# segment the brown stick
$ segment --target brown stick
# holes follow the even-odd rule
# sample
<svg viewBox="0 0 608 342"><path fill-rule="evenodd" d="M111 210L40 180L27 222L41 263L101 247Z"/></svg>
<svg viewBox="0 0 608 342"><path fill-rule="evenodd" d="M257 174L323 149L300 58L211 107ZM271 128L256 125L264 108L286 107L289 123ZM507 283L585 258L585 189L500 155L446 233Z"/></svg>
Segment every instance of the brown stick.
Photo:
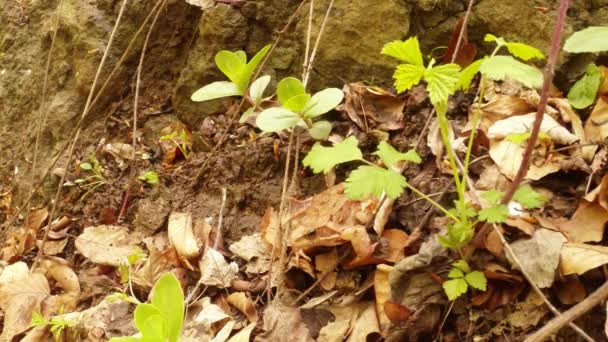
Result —
<svg viewBox="0 0 608 342"><path fill-rule="evenodd" d="M608 282L605 282L604 284L584 300L559 316L555 317L547 324L533 334L528 336L524 342L540 342L545 341L548 337L557 332L563 327L584 314L600 303L602 301L608 297Z"/></svg>

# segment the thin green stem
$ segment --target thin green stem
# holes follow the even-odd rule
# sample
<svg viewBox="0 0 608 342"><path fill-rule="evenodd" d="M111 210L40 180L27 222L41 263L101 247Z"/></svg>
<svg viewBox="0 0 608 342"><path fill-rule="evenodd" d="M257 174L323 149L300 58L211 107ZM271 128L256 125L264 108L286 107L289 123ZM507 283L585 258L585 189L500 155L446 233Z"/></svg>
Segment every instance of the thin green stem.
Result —
<svg viewBox="0 0 608 342"><path fill-rule="evenodd" d="M449 136L449 124L445 113L441 113L437 110L438 119L443 142L444 144L454 179L457 191L458 191L459 199L464 200L464 192L461 185L462 182L459 175L460 172L456 163L454 152L450 143Z"/></svg>
<svg viewBox="0 0 608 342"><path fill-rule="evenodd" d="M406 181L406 186L413 192L430 203L445 214L447 216L451 218L456 221L459 221L459 218L449 211L444 207L425 194L421 191L411 185L407 182Z"/></svg>

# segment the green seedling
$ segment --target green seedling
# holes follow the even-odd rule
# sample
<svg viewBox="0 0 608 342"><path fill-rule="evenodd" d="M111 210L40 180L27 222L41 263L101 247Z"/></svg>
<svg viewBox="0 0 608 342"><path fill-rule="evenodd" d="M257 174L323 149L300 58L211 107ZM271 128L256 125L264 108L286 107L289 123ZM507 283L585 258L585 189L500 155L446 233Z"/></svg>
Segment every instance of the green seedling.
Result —
<svg viewBox="0 0 608 342"><path fill-rule="evenodd" d="M133 267L138 261L143 259L147 257L144 251L138 248L134 252L129 255L126 259L121 262L118 269L120 276L120 282L123 283L129 282L131 278L131 271Z"/></svg>
<svg viewBox="0 0 608 342"><path fill-rule="evenodd" d="M178 132L174 131L166 135L161 136L159 139L161 141L171 141L179 149L183 156L187 159L189 155L189 147L187 143L188 139L188 133L183 128Z"/></svg>
<svg viewBox="0 0 608 342"><path fill-rule="evenodd" d="M486 291L487 284L487 280L484 274L479 271L472 271L467 262L463 258L453 263L448 275L449 280L445 281L443 285L444 290L449 300L454 300L467 292L470 287L481 291Z"/></svg>
<svg viewBox="0 0 608 342"><path fill-rule="evenodd" d="M104 169L103 167L96 157L94 153L91 153L89 157L89 162L84 162L79 165L80 169L90 174L88 177L76 179L75 183L88 190L80 197L81 201L85 199L90 193L94 191L98 188L104 185L108 184L107 181L103 175L104 173Z"/></svg>
<svg viewBox="0 0 608 342"><path fill-rule="evenodd" d="M231 81L218 81L205 86L193 93L191 97L192 101L199 102L211 100L225 97L240 96L248 100L251 106L241 117L240 122L244 123L248 117L260 111L260 105L263 100L263 94L271 79L268 75L262 76L251 83L249 88L250 81L256 68L266 55L270 49L271 45L268 45L263 48L247 63L245 51L238 51L234 52L223 50L217 53L215 57L215 62L220 71Z"/></svg>
<svg viewBox="0 0 608 342"><path fill-rule="evenodd" d="M134 314L134 318L135 324L139 332L139 336L111 338L110 342L175 342L179 341L183 324L184 316L184 295L181 286L179 282L172 273L167 273L159 278L152 290L151 304L141 303L137 305Z"/></svg>
<svg viewBox="0 0 608 342"><path fill-rule="evenodd" d="M138 179L151 185L153 185L158 184L159 180L159 177L157 172L153 171L146 171L138 177Z"/></svg>
<svg viewBox="0 0 608 342"><path fill-rule="evenodd" d="M306 92L304 84L299 79L292 77L287 77L279 82L277 88L277 95L281 106L269 108L264 110L257 116L256 123L259 128L264 132L277 132L299 126L308 130L310 135L315 139L320 140L325 139L329 134L331 130L331 124L327 121L313 121L318 117L330 111L340 104L344 96L343 92L339 89L335 88L330 88L320 91L313 95Z"/></svg>
<svg viewBox="0 0 608 342"><path fill-rule="evenodd" d="M60 341L62 333L69 327L74 326L74 323L69 321L65 320L61 315L53 317L49 320L44 319L40 312L33 312L32 317L31 323L30 327L36 327L47 326L49 327L55 341Z"/></svg>

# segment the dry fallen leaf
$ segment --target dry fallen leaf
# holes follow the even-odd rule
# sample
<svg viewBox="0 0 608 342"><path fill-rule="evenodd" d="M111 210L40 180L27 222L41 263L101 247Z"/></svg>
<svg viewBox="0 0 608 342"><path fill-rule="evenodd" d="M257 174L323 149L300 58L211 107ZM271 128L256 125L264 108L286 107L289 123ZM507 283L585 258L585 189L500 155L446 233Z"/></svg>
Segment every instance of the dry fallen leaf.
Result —
<svg viewBox="0 0 608 342"><path fill-rule="evenodd" d="M192 215L189 213L180 213L174 212L169 216L168 223L168 232L169 240L179 255L186 258L192 258L198 256L200 252L200 245L193 233Z"/></svg>
<svg viewBox="0 0 608 342"><path fill-rule="evenodd" d="M178 255L173 246L170 245L166 231L156 235L145 238L144 242L149 253L148 257L143 266L134 273L132 277L133 283L145 288L151 289L160 276L181 265Z"/></svg>
<svg viewBox="0 0 608 342"><path fill-rule="evenodd" d="M272 252L272 247L262 239L261 233L255 233L251 235L244 236L239 240L233 243L229 246L229 250L237 256L248 262L245 266L245 272L252 274L258 274L268 272L270 268L271 260L270 256Z"/></svg>
<svg viewBox="0 0 608 342"><path fill-rule="evenodd" d="M561 233L546 229L537 229L534 233L531 239L524 239L516 241L510 245L521 263L521 265L530 275L531 280L540 288L550 287L553 283L556 269L558 268L561 248L566 239ZM513 268L517 268L517 264L512 261Z"/></svg>
<svg viewBox="0 0 608 342"><path fill-rule="evenodd" d="M365 306L360 313L358 318L354 323L348 339L345 341L352 342L367 341L371 338L380 338L380 328L378 324L379 321L376 312L376 308L374 303L361 303L366 305Z"/></svg>
<svg viewBox="0 0 608 342"><path fill-rule="evenodd" d="M559 229L567 235L569 242L600 242L603 238L605 225L608 220L608 211L595 202L588 202L582 199L577 209L571 219L558 225Z"/></svg>
<svg viewBox="0 0 608 342"><path fill-rule="evenodd" d="M222 288L230 287L233 280L237 278L238 274L238 265L234 262L228 263L222 254L213 248L208 248L203 257L199 263L199 267L201 274L200 282L205 285L210 286L216 286Z"/></svg>
<svg viewBox="0 0 608 342"><path fill-rule="evenodd" d="M578 243L565 243L561 250L561 263L560 268L563 275L567 275L576 273L580 275L592 269L608 263L608 247L602 246Z"/></svg>
<svg viewBox="0 0 608 342"><path fill-rule="evenodd" d="M11 232L9 236L4 240L2 249L0 253L2 260L9 262L13 262L22 255L28 252L36 246L36 235L48 217L48 211L46 208L42 208L31 211L26 218L27 225Z"/></svg>
<svg viewBox="0 0 608 342"><path fill-rule="evenodd" d="M258 314L255 305L252 300L248 297L246 293L242 292L236 292L231 294L227 297L227 301L236 308L244 314L251 323L256 323L258 319Z"/></svg>
<svg viewBox="0 0 608 342"><path fill-rule="evenodd" d="M121 263L125 261L128 256L138 251L137 240L130 235L127 227L117 226L101 225L99 226L85 228L84 232L75 240L75 247L81 254L93 262L98 264L118 267Z"/></svg>
<svg viewBox="0 0 608 342"><path fill-rule="evenodd" d="M254 338L254 342L314 342L306 325L303 321L300 309L291 307L273 305L269 305L263 312L263 332Z"/></svg>
<svg viewBox="0 0 608 342"><path fill-rule="evenodd" d="M391 320L386 312L384 311L385 303L392 299L391 289L389 279L389 275L392 270L391 266L380 264L377 267L374 273L374 287L376 311L380 331L385 331L391 324Z"/></svg>
<svg viewBox="0 0 608 342"><path fill-rule="evenodd" d="M513 327L524 329L537 325L543 317L549 313L549 309L545 306L542 298L534 291L530 291L524 301L517 303L513 312L511 312L507 318L507 322Z"/></svg>
<svg viewBox="0 0 608 342"><path fill-rule="evenodd" d="M249 342L250 340L250 336L252 332L256 325L255 323L251 323L229 339L228 342Z"/></svg>
<svg viewBox="0 0 608 342"><path fill-rule="evenodd" d="M586 291L584 286L576 275L567 276L562 280L556 284L556 290L557 296L562 304L569 305L573 305L578 303L585 299L586 295Z"/></svg>
<svg viewBox="0 0 608 342"><path fill-rule="evenodd" d="M396 96L392 93L382 88L366 86L361 82L345 84L343 89L345 96L344 110L352 120L362 129L368 131L375 128L382 130L396 130L404 127L403 112L405 105L405 99Z"/></svg>

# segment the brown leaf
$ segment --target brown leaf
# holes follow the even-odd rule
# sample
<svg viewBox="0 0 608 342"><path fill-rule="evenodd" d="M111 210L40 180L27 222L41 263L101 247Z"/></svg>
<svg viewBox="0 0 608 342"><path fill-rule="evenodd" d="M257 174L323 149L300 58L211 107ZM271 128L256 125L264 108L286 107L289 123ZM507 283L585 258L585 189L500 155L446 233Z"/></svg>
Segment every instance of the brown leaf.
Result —
<svg viewBox="0 0 608 342"><path fill-rule="evenodd" d="M391 324L391 319L385 311L385 303L392 299L391 289L389 279L389 275L392 270L391 266L380 264L377 267L374 273L374 289L376 310L380 331L385 331Z"/></svg>
<svg viewBox="0 0 608 342"><path fill-rule="evenodd" d="M337 266L337 262L338 258L336 249L335 248L330 251L326 253L315 255L315 268L318 272L319 276L325 272L329 272L324 279L320 283L321 288L327 291L333 290L336 284L337 278L337 273L335 270Z"/></svg>
<svg viewBox="0 0 608 342"><path fill-rule="evenodd" d="M569 242L600 242L603 238L605 225L608 220L608 211L595 202L588 202L584 200L581 200L576 211L570 220L559 224L559 229L566 234Z"/></svg>
<svg viewBox="0 0 608 342"><path fill-rule="evenodd" d="M540 229L535 231L531 239L525 239L519 240L511 244L513 251L520 261L521 265L530 275L531 281L534 281L537 286L541 288L551 287L555 277L555 272L559 264L560 254L561 247L566 240L561 233L546 229ZM514 268L519 267L514 261L510 260ZM506 255L510 259L510 254Z"/></svg>
<svg viewBox="0 0 608 342"><path fill-rule="evenodd" d="M396 130L404 127L403 112L405 105L405 99L396 96L387 90L377 87L369 87L360 82L344 85L345 99L344 110L352 120L362 129L369 131L370 129L377 128L381 130Z"/></svg>
<svg viewBox="0 0 608 342"><path fill-rule="evenodd" d="M384 312L391 321L392 323L397 324L402 323L408 320L411 315L411 311L406 307L396 302L390 301L386 301L384 304Z"/></svg>
<svg viewBox="0 0 608 342"><path fill-rule="evenodd" d="M455 63L464 68L473 62L477 53L477 48L475 44L468 41L468 32L466 26L462 29L464 18L458 20L450 38L446 52L441 59L442 64L452 63L453 58ZM456 47L460 39L459 51L456 51Z"/></svg>
<svg viewBox="0 0 608 342"><path fill-rule="evenodd" d="M259 274L268 272L270 268L271 260L272 247L263 240L260 233L256 233L251 235L243 236L240 240L233 243L229 246L229 250L237 256L248 262L245 266L245 272L252 274Z"/></svg>
<svg viewBox="0 0 608 342"><path fill-rule="evenodd" d="M608 95L600 95L589 117L585 123L584 129L587 141L602 141L608 137Z"/></svg>
<svg viewBox="0 0 608 342"><path fill-rule="evenodd" d="M145 288L151 289L159 277L165 273L181 265L176 251L170 244L166 232L143 239L149 252L149 255L143 266L133 274L133 282L136 284Z"/></svg>
<svg viewBox="0 0 608 342"><path fill-rule="evenodd" d="M227 297L227 301L245 315L249 321L251 323L255 324L258 319L258 315L255 304L253 302L244 292L236 292L231 294Z"/></svg>
<svg viewBox="0 0 608 342"><path fill-rule="evenodd" d="M380 329L378 325L378 318L376 312L374 303L365 303L366 305L360 313L358 319L354 323L350 335L346 341L351 342L368 341L368 338L373 338L373 336L379 337Z"/></svg>
<svg viewBox="0 0 608 342"><path fill-rule="evenodd" d="M545 306L542 298L534 291L530 291L524 301L517 303L513 312L511 312L507 318L508 323L512 326L521 329L525 329L537 325L543 317L549 313L549 309Z"/></svg>
<svg viewBox="0 0 608 342"><path fill-rule="evenodd" d="M173 245L178 254L186 259L195 257L200 254L201 246L200 248L201 243L197 240L193 232L192 215L189 213L180 213L174 212L169 216L168 225L168 235L171 245Z"/></svg>
<svg viewBox="0 0 608 342"><path fill-rule="evenodd" d="M210 286L214 286L222 288L230 287L233 280L237 278L238 274L238 265L234 262L228 263L220 252L212 248L208 248L205 252L199 264L199 268L201 273L201 277L200 282L205 285Z"/></svg>
<svg viewBox="0 0 608 342"><path fill-rule="evenodd" d="M571 275L573 276L566 276L562 281L558 282L556 288L557 296L562 304L569 305L573 305L580 302L585 299L586 295L586 291L583 285L577 276Z"/></svg>
<svg viewBox="0 0 608 342"><path fill-rule="evenodd" d="M81 254L93 262L98 264L118 267L121 263L125 261L127 257L137 251L139 247L137 245L138 241L128 233L128 228L119 226L100 225L100 226L85 228L84 232L75 240L75 247Z"/></svg>
<svg viewBox="0 0 608 342"><path fill-rule="evenodd" d="M388 245L386 248L386 254L382 252L381 258L388 262L392 262L394 263L399 261L405 257L405 251L404 249L408 242L409 237L408 234L401 230L397 229L388 229L383 231L381 238L381 241L386 241Z"/></svg>
<svg viewBox="0 0 608 342"><path fill-rule="evenodd" d="M567 275L576 273L580 275L592 269L608 263L608 247L578 243L565 243L561 250L561 263L560 267L563 275Z"/></svg>
<svg viewBox="0 0 608 342"><path fill-rule="evenodd" d="M254 341L259 342L312 342L314 341L310 335L310 331L304 323L302 317L300 309L284 306L270 305L264 310L263 317L263 332L255 337Z"/></svg>

